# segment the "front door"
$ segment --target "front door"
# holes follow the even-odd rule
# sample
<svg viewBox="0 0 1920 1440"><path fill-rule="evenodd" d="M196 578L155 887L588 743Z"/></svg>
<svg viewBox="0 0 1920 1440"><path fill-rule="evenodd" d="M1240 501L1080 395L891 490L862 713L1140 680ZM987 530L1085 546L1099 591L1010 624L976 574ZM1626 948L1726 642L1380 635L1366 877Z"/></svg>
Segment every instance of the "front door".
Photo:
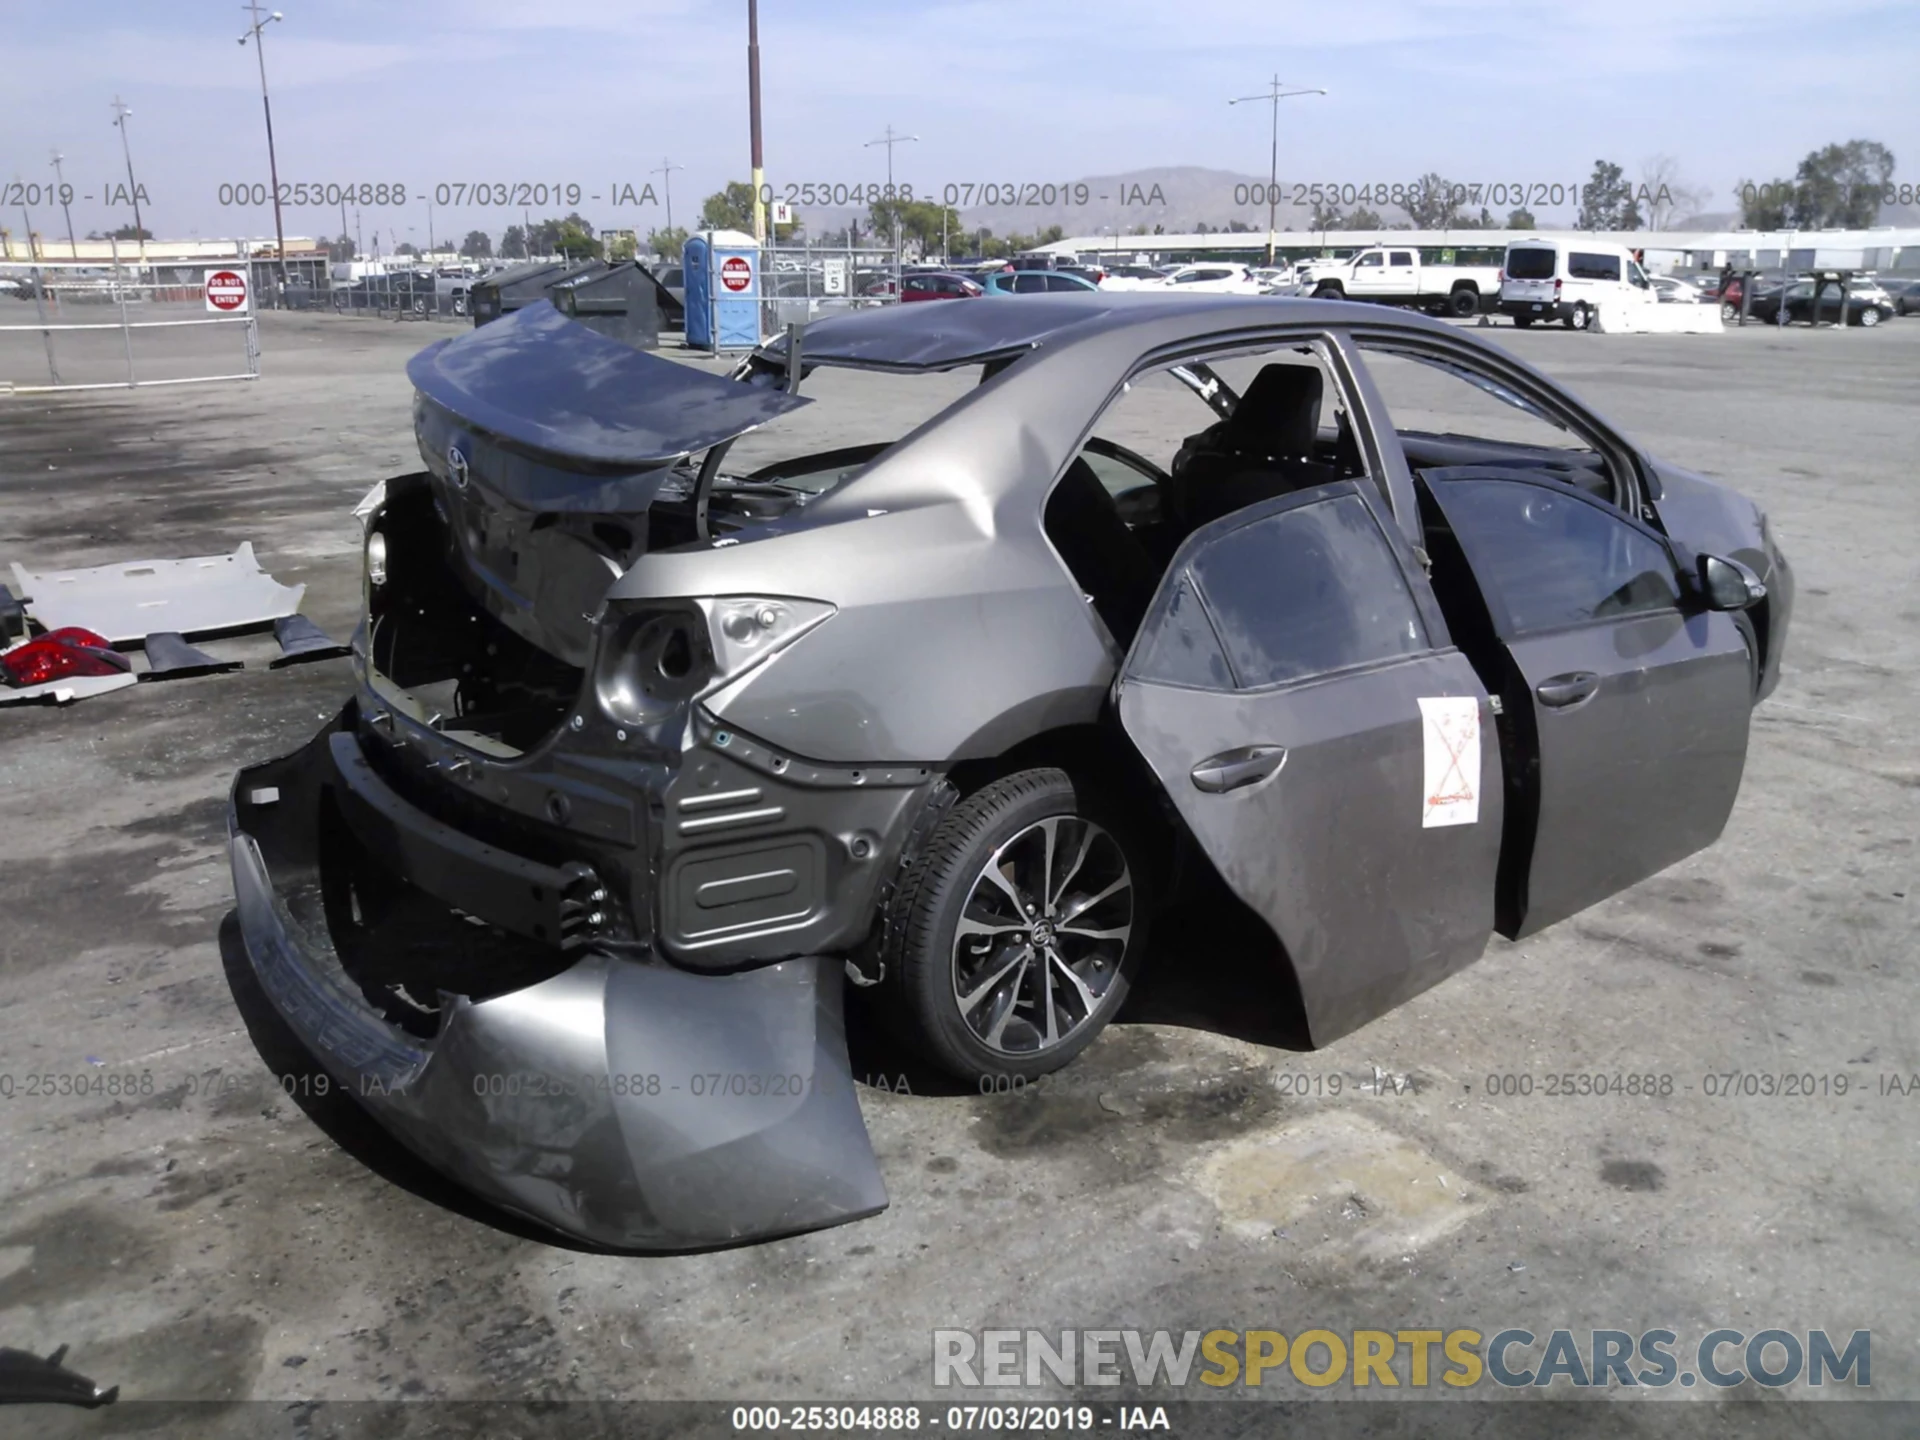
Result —
<svg viewBox="0 0 1920 1440"><path fill-rule="evenodd" d="M1734 617L1684 601L1673 557L1663 537L1617 508L1567 483L1524 470L1489 466L1425 469L1423 505L1437 502L1445 527L1428 531L1436 586L1448 584L1447 566L1465 564L1483 600L1490 633L1481 662L1489 683L1501 692L1510 741L1528 763L1516 769L1507 820L1513 836L1501 870L1501 930L1517 938L1567 917L1704 848L1718 837L1730 813L1743 771L1756 679L1752 651Z"/></svg>
<svg viewBox="0 0 1920 1440"><path fill-rule="evenodd" d="M1371 486L1347 480L1264 502L1204 526L1182 543L1135 640L1116 690L1122 724L1223 879L1269 925L1291 959L1316 1045L1346 1033L1479 957L1491 932L1503 810L1502 776L1488 698L1469 661L1452 645L1424 577Z"/></svg>

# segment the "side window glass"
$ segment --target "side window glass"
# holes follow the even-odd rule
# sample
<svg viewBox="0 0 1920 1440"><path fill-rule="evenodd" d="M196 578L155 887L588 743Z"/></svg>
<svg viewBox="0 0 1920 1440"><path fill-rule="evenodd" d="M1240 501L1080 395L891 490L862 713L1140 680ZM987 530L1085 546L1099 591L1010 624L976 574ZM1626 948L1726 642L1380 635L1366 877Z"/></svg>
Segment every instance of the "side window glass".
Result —
<svg viewBox="0 0 1920 1440"><path fill-rule="evenodd" d="M1014 280L1014 290L1018 293L1034 293L1044 291L1047 278L1043 273L1027 271L1019 273Z"/></svg>
<svg viewBox="0 0 1920 1440"><path fill-rule="evenodd" d="M1477 576L1506 610L1512 634L1547 631L1625 615L1674 607L1679 599L1673 561L1663 545L1618 516L1545 485L1499 480L1442 481L1438 489L1446 514L1467 551Z"/></svg>
<svg viewBox="0 0 1920 1440"><path fill-rule="evenodd" d="M1396 251L1391 253L1391 264L1397 267L1410 267L1415 263L1411 252Z"/></svg>
<svg viewBox="0 0 1920 1440"><path fill-rule="evenodd" d="M1133 667L1133 674L1142 679L1216 690L1232 690L1233 679L1213 628L1196 596L1190 571L1182 573L1165 593L1163 610L1158 607L1145 621L1146 636Z"/></svg>
<svg viewBox="0 0 1920 1440"><path fill-rule="evenodd" d="M1259 688L1422 651L1430 645L1413 599L1384 536L1361 498L1347 493L1264 518L1221 537L1198 553L1191 569L1241 688Z"/></svg>
<svg viewBox="0 0 1920 1440"><path fill-rule="evenodd" d="M1379 252L1371 252L1362 256L1358 262L1357 268L1379 267L1382 263L1383 257Z"/></svg>

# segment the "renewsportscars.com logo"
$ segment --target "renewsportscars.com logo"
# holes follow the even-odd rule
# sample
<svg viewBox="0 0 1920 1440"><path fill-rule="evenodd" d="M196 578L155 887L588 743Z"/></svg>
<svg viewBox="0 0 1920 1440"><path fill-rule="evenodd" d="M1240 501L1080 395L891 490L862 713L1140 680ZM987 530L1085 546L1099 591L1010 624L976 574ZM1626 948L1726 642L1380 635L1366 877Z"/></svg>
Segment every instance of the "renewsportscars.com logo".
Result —
<svg viewBox="0 0 1920 1440"><path fill-rule="evenodd" d="M1601 1388L1734 1387L1749 1381L1770 1388L1848 1383L1863 1388L1871 1385L1871 1331L1853 1331L1840 1346L1824 1331L1712 1329L1687 1347L1673 1330L1556 1329L1542 1336L1520 1327L1485 1333L1466 1328L1337 1331L1314 1327L1291 1335L1271 1329L1191 1331L1087 1330L936 1330L933 1334L933 1382L936 1387L1097 1386L1251 1386L1293 1383L1312 1388L1472 1386Z"/></svg>

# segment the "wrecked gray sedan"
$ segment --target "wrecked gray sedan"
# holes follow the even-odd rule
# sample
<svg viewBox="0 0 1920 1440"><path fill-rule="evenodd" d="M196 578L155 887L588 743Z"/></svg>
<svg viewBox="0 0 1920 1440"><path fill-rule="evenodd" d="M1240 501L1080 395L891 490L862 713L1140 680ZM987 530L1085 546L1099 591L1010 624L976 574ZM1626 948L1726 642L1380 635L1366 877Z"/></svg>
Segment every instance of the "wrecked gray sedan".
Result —
<svg viewBox="0 0 1920 1440"><path fill-rule="evenodd" d="M411 364L422 472L387 479L365 506L365 601L351 702L302 753L241 772L232 795L233 864L245 941L265 992L318 1059L406 1144L493 1202L591 1243L678 1249L783 1234L871 1214L885 1204L842 1038L843 987L870 986L906 1048L959 1077L1034 1077L1068 1063L1121 1008L1156 911L1207 869L1271 930L1273 974L1294 989L1316 1044L1351 1031L1476 959L1493 933L1525 936L1711 844L1736 800L1754 704L1777 683L1792 577L1752 502L1652 459L1542 375L1465 333L1417 317L1309 301L1101 295L894 309L831 319L762 347L726 377L620 346L539 305L422 352Z"/></svg>

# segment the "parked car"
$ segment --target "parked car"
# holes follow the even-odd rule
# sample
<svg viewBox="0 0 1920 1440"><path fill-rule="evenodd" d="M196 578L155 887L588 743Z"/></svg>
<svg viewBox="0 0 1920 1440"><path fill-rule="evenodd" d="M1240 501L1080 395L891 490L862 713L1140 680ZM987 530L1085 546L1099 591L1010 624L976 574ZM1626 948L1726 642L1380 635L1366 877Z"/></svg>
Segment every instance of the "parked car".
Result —
<svg viewBox="0 0 1920 1440"><path fill-rule="evenodd" d="M1811 323L1815 320L1814 303L1815 282L1809 279L1796 281L1789 285L1756 292L1749 310L1749 317L1767 323L1777 323L1784 302L1787 323ZM1876 286L1855 282L1850 284L1846 302L1846 322L1850 325L1875 326L1898 313L1892 300ZM1830 280L1825 284L1819 299L1817 320L1822 323L1837 323L1841 313L1840 286Z"/></svg>
<svg viewBox="0 0 1920 1440"><path fill-rule="evenodd" d="M870 297L899 295L902 303L979 297L986 292L979 283L967 277L947 272L917 270L903 271L896 291L895 283L890 277L867 286L862 293Z"/></svg>
<svg viewBox="0 0 1920 1440"><path fill-rule="evenodd" d="M1648 281L1659 301L1671 303L1701 303L1707 299L1698 287L1679 278L1668 276L1649 276Z"/></svg>
<svg viewBox="0 0 1920 1440"><path fill-rule="evenodd" d="M1098 284L1102 290L1119 291L1138 289L1148 285L1156 285L1164 277L1162 271L1153 266L1138 264L1118 264L1105 267L1103 279Z"/></svg>
<svg viewBox="0 0 1920 1440"><path fill-rule="evenodd" d="M1898 316L1920 313L1920 280L1893 276L1881 276L1880 281Z"/></svg>
<svg viewBox="0 0 1920 1440"><path fill-rule="evenodd" d="M1246 264L1224 262L1204 262L1178 266L1163 277L1157 288L1177 288L1187 294L1217 294L1258 295L1261 287L1252 277Z"/></svg>
<svg viewBox="0 0 1920 1440"><path fill-rule="evenodd" d="M1470 333L1409 313L1307 301L1042 295L1021 306L894 307L828 317L761 346L724 377L601 337L538 304L420 352L409 365L420 470L383 479L364 502L364 604L349 701L302 751L240 772L228 814L239 930L265 997L325 1069L404 1144L496 1204L593 1245L674 1249L736 1243L866 1216L887 1203L851 1077L840 1011L850 965L903 1051L986 1087L1029 1081L1071 1061L1124 1004L1154 917L1182 895L1230 894L1264 934L1258 957L1297 1000L1315 1044L1353 1030L1475 960L1494 933L1527 937L1712 844L1737 798L1754 707L1777 683L1793 605L1792 575L1754 502L1656 459L1551 379ZM885 372L884 411L844 371Z"/></svg>
<svg viewBox="0 0 1920 1440"><path fill-rule="evenodd" d="M1057 270L1001 270L983 275L980 282L987 296L1028 295L1046 293L1097 293L1099 287L1080 276Z"/></svg>
<svg viewBox="0 0 1920 1440"><path fill-rule="evenodd" d="M1566 240L1532 237L1509 243L1499 275L1499 311L1523 328L1537 321L1559 320L1571 329L1588 329L1599 304L1604 300L1654 304L1656 299L1649 279L1630 251L1618 244L1597 240Z"/></svg>

